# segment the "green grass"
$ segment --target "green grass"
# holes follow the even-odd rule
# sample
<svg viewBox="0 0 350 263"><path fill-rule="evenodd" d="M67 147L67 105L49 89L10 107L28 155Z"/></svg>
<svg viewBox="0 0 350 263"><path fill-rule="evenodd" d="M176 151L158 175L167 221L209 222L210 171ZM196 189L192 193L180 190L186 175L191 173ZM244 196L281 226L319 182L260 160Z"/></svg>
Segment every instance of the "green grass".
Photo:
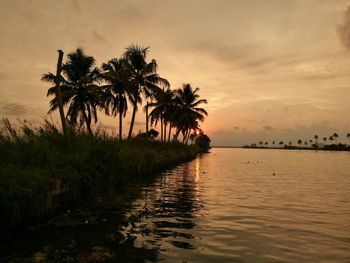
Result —
<svg viewBox="0 0 350 263"><path fill-rule="evenodd" d="M161 143L157 141L136 139L120 142L102 133L92 136L80 131L70 131L70 136L66 140L56 127L47 122L40 128L32 128L24 124L18 129L13 129L6 119L4 127L0 132L0 230L8 230L19 224L34 224L54 214L83 205L93 204L98 197L112 195L124 190L126 186L151 176L157 171L194 158L197 152L197 148L179 143Z"/></svg>

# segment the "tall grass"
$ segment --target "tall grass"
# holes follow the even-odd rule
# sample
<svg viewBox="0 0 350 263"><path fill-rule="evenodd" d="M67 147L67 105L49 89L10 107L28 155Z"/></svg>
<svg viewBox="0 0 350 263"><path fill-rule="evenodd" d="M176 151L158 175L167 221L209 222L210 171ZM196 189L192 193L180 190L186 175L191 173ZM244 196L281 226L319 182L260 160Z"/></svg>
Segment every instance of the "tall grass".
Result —
<svg viewBox="0 0 350 263"><path fill-rule="evenodd" d="M59 211L93 203L98 197L111 195L123 190L127 185L144 178L162 169L195 157L198 149L194 146L189 146L178 143L161 143L156 141L141 139L134 139L121 142L100 132L92 136L82 131L76 130L70 130L69 137L65 139L62 133L53 125L47 121L39 128L33 128L25 123L19 128L13 128L8 120L4 120L0 133L0 230L9 229L21 223L28 224L35 223Z"/></svg>

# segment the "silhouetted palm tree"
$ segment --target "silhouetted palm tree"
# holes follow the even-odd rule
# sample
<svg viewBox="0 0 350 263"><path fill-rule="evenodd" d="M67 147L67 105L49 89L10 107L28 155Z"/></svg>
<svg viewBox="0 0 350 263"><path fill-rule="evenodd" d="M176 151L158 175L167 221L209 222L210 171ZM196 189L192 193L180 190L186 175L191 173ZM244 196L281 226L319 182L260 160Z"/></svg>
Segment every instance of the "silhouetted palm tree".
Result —
<svg viewBox="0 0 350 263"><path fill-rule="evenodd" d="M302 144L302 140L300 138L297 143L299 146Z"/></svg>
<svg viewBox="0 0 350 263"><path fill-rule="evenodd" d="M203 121L205 116L209 115L205 109L198 107L201 104L206 104L207 100L203 99L199 99L200 96L198 94L199 88L193 89L190 84L183 84L183 88L175 90L175 100L178 106L176 111L174 115L174 123L177 128L177 132L173 139L176 139L181 131L184 137L188 137L186 136L190 134L190 129L195 129L195 127L198 127L198 121Z"/></svg>
<svg viewBox="0 0 350 263"><path fill-rule="evenodd" d="M174 97L174 93L169 87L164 91L158 92L155 96L155 102L148 103L147 107L154 107L150 114L151 124L156 123L160 120L161 132L161 140L166 142L166 129L168 123L169 125L169 131L168 140L170 140L170 136L173 123L173 117L177 109L176 110L177 105L175 103Z"/></svg>
<svg viewBox="0 0 350 263"><path fill-rule="evenodd" d="M317 145L318 143L318 137L319 139L318 135L315 135L314 138L316 142Z"/></svg>
<svg viewBox="0 0 350 263"><path fill-rule="evenodd" d="M337 133L335 133L331 136L333 137L336 142L338 137L339 137Z"/></svg>
<svg viewBox="0 0 350 263"><path fill-rule="evenodd" d="M102 64L102 69L105 71L102 75L104 80L107 84L102 87L104 91L103 97L104 107L108 116L110 112L115 116L119 114L119 140L122 141L122 120L125 116L128 108L127 97L130 101L133 99L131 91L129 88L128 77L127 72L124 67L125 63L125 60L116 58L110 60L106 63Z"/></svg>
<svg viewBox="0 0 350 263"><path fill-rule="evenodd" d="M78 124L82 126L85 122L88 133L92 134L91 125L91 121L97 122L97 108L102 107L101 100L102 92L98 85L100 78L101 78L99 70L95 66L95 59L91 56L86 56L82 50L78 48L75 52L68 54L68 60L62 67L62 77L61 81L62 99L63 105L68 105L68 111L66 117L72 126ZM43 75L42 80L47 82L54 83L55 77L51 72ZM58 101L55 96L50 102L50 113L58 108ZM56 93L55 85L48 90L47 96L55 95Z"/></svg>
<svg viewBox="0 0 350 263"><path fill-rule="evenodd" d="M324 137L323 140L326 145L327 139L327 137Z"/></svg>
<svg viewBox="0 0 350 263"><path fill-rule="evenodd" d="M333 142L334 140L333 136L330 136L329 139L329 141Z"/></svg>
<svg viewBox="0 0 350 263"><path fill-rule="evenodd" d="M149 98L160 90L160 86L169 87L169 82L165 79L160 77L157 73L157 62L153 59L148 64L146 60L149 49L147 46L146 48L136 45L131 45L125 49L124 57L128 63L126 63L126 68L128 71L129 79L129 83L132 88L132 94L131 101L133 105L133 109L128 136L129 139L131 137L135 120L136 112L138 108L138 104L142 102L141 95L142 93L146 98ZM148 128L148 114L146 111L146 132ZM145 108L148 110L148 107Z"/></svg>

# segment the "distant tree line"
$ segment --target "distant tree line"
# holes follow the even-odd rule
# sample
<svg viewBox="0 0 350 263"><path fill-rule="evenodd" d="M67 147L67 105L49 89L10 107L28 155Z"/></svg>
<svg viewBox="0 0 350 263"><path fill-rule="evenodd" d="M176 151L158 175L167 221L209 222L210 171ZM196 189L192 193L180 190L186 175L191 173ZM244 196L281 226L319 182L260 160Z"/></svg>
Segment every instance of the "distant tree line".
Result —
<svg viewBox="0 0 350 263"><path fill-rule="evenodd" d="M327 136L323 137L322 142L323 140L322 146L319 140L319 136L315 135L313 139L304 140L300 139L298 139L296 143L298 146L294 146L292 141L287 142L281 141L277 142L272 140L271 144L267 141L259 141L250 145L245 145L245 147L250 147L254 148L259 147L275 147L275 145L278 145L279 147L290 148L290 147L297 148L297 147L302 148L315 148L317 149L321 147L321 146L326 149L343 149L341 150L348 149L350 146L350 133L345 134L347 139L348 139L349 143L348 145L344 144L338 143L338 139L339 137L338 133L334 133L328 137ZM326 143L329 142L328 144Z"/></svg>

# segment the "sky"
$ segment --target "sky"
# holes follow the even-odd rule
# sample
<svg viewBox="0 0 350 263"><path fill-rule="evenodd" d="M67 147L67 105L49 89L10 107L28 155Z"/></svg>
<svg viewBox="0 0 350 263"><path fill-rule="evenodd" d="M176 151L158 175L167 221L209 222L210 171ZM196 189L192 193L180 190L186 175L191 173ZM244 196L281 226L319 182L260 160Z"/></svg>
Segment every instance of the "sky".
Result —
<svg viewBox="0 0 350 263"><path fill-rule="evenodd" d="M42 73L55 72L57 60L57 49L61 49L67 54L80 47L88 54L94 56L98 66L112 58L121 56L126 46L135 43L150 47L149 57L158 60L160 75L168 79L173 89L179 88L184 82L200 88L199 95L208 100L207 108L209 115L201 126L212 140L212 145L240 145L254 143L258 141L292 141L312 139L316 133L321 138L337 132L343 140L350 129L350 1L346 0L179 0L132 0L62 0L58 1L38 0L0 0L0 64L0 117L30 121L35 124L43 121L48 109L47 84L40 81ZM99 127L116 131L118 120L100 115ZM144 115L141 109L137 114L136 131L144 128ZM58 119L58 111L51 116L54 120Z"/></svg>

